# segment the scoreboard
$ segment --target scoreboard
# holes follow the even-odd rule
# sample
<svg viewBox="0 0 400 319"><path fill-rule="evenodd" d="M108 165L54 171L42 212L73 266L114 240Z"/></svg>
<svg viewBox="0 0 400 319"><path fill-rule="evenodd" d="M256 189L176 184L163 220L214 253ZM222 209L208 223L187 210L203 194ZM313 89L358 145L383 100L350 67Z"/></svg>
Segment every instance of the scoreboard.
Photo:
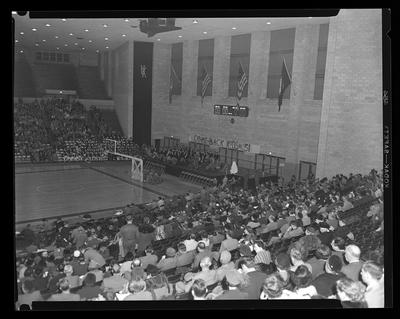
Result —
<svg viewBox="0 0 400 319"><path fill-rule="evenodd" d="M223 105L218 104L214 105L214 114L217 115L237 116L242 117L248 117L249 112L249 108L246 106L241 106Z"/></svg>

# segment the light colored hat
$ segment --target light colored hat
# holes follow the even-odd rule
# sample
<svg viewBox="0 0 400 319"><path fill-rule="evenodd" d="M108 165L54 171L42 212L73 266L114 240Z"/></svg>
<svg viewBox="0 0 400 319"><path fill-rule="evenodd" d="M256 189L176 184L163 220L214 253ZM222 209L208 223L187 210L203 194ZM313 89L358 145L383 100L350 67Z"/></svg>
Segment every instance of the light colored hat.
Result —
<svg viewBox="0 0 400 319"><path fill-rule="evenodd" d="M74 257L78 258L81 254L82 253L78 250L75 250L73 254Z"/></svg>

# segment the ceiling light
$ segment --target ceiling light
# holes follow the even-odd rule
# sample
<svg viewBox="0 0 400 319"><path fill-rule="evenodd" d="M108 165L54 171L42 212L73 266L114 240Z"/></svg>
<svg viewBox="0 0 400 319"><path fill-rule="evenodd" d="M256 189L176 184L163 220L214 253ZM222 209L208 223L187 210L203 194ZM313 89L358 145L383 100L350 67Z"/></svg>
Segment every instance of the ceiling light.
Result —
<svg viewBox="0 0 400 319"><path fill-rule="evenodd" d="M91 43L94 41L90 40L87 42Z"/></svg>
<svg viewBox="0 0 400 319"><path fill-rule="evenodd" d="M129 19L124 19L125 22L129 22Z"/></svg>
<svg viewBox="0 0 400 319"><path fill-rule="evenodd" d="M307 17L310 19L312 19L312 17Z"/></svg>
<svg viewBox="0 0 400 319"><path fill-rule="evenodd" d="M73 33L69 33L70 36L73 36Z"/></svg>
<svg viewBox="0 0 400 319"><path fill-rule="evenodd" d="M207 34L206 30L205 32L204 30L203 34Z"/></svg>
<svg viewBox="0 0 400 319"><path fill-rule="evenodd" d="M107 24L103 24L103 27L108 27L108 25Z"/></svg>
<svg viewBox="0 0 400 319"><path fill-rule="evenodd" d="M108 39L106 36L105 40L107 41Z"/></svg>
<svg viewBox="0 0 400 319"><path fill-rule="evenodd" d="M90 30L86 29L83 31L87 32Z"/></svg>
<svg viewBox="0 0 400 319"><path fill-rule="evenodd" d="M107 49L110 47L106 46L106 50Z"/></svg>
<svg viewBox="0 0 400 319"><path fill-rule="evenodd" d="M232 30L236 30L236 27L232 27Z"/></svg>
<svg viewBox="0 0 400 319"><path fill-rule="evenodd" d="M267 22L268 25L272 24L270 23L272 22Z"/></svg>
<svg viewBox="0 0 400 319"><path fill-rule="evenodd" d="M55 38L58 39L60 37L56 35Z"/></svg>
<svg viewBox="0 0 400 319"><path fill-rule="evenodd" d="M33 30L34 32L38 30L36 28L32 28L32 32Z"/></svg>
<svg viewBox="0 0 400 319"><path fill-rule="evenodd" d="M59 50L59 47L56 47L56 50Z"/></svg>
<svg viewBox="0 0 400 319"><path fill-rule="evenodd" d="M182 38L182 35L177 36L180 38Z"/></svg>
<svg viewBox="0 0 400 319"><path fill-rule="evenodd" d="M83 48L82 46L82 50L85 50L84 46Z"/></svg>
<svg viewBox="0 0 400 319"><path fill-rule="evenodd" d="M20 41L16 40L14 41L17 43Z"/></svg>
<svg viewBox="0 0 400 319"><path fill-rule="evenodd" d="M25 32L20 32L21 35L25 34L23 33Z"/></svg>
<svg viewBox="0 0 400 319"><path fill-rule="evenodd" d="M68 45L69 44L65 44L63 45L67 47Z"/></svg>
<svg viewBox="0 0 400 319"><path fill-rule="evenodd" d="M44 39L41 41L46 42L46 40Z"/></svg>
<svg viewBox="0 0 400 319"><path fill-rule="evenodd" d="M18 13L16 11L12 11L12 15L16 15Z"/></svg>
<svg viewBox="0 0 400 319"><path fill-rule="evenodd" d="M157 39L157 41L160 41L162 39Z"/></svg>
<svg viewBox="0 0 400 319"><path fill-rule="evenodd" d="M23 53L23 50L21 50L20 53Z"/></svg>
<svg viewBox="0 0 400 319"><path fill-rule="evenodd" d="M100 50L96 50L97 54L99 51Z"/></svg>
<svg viewBox="0 0 400 319"><path fill-rule="evenodd" d="M39 46L39 44L37 43L35 43L35 46Z"/></svg>
<svg viewBox="0 0 400 319"><path fill-rule="evenodd" d="M51 25L47 23L45 26L48 27L52 26Z"/></svg>
<svg viewBox="0 0 400 319"><path fill-rule="evenodd" d="M63 19L61 20L65 22L66 20L67 19Z"/></svg>
<svg viewBox="0 0 400 319"><path fill-rule="evenodd" d="M78 45L78 43L74 43L74 45Z"/></svg>
<svg viewBox="0 0 400 319"><path fill-rule="evenodd" d="M126 34L122 34L122 37L126 37Z"/></svg>
<svg viewBox="0 0 400 319"><path fill-rule="evenodd" d="M195 18L193 21L194 24L197 24L198 22Z"/></svg>

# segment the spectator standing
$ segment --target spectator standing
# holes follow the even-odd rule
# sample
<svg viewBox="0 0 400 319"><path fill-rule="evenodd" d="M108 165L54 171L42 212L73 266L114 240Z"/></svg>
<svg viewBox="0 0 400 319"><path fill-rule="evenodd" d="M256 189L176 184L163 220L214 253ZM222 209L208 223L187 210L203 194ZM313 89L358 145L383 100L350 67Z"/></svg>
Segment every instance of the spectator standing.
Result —
<svg viewBox="0 0 400 319"><path fill-rule="evenodd" d="M375 263L376 262L368 261L363 264L361 270L361 274L362 280L367 286L365 294L365 298L368 306L368 308L384 308L384 282L383 277L384 273L382 267Z"/></svg>
<svg viewBox="0 0 400 319"><path fill-rule="evenodd" d="M360 271L362 267L363 263L360 259L361 252L358 246L354 245L348 245L345 250L345 254L344 255L345 259L348 263L347 265L343 266L342 271L342 273L346 275L349 279L351 279L355 281L359 281L360 279Z"/></svg>
<svg viewBox="0 0 400 319"><path fill-rule="evenodd" d="M68 280L64 278L60 280L59 284L59 288L61 292L61 293L51 295L48 301L80 301L80 296L79 294L75 294L70 292L70 286Z"/></svg>
<svg viewBox="0 0 400 319"><path fill-rule="evenodd" d="M127 222L127 224L125 225L120 229L119 234L121 237L122 241L123 253L122 257L123 257L129 252L135 253L139 239L139 231L137 226L133 224L132 216L128 215L126 218Z"/></svg>

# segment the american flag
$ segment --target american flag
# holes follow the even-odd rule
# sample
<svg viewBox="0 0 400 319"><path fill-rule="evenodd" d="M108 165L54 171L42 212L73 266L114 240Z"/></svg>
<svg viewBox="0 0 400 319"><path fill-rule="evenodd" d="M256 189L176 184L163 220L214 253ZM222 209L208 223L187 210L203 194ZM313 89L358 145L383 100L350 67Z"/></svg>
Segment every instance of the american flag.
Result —
<svg viewBox="0 0 400 319"><path fill-rule="evenodd" d="M239 73L237 87L237 104L239 107L239 102L242 96L243 92L248 80L246 75L240 62L239 64Z"/></svg>
<svg viewBox="0 0 400 319"><path fill-rule="evenodd" d="M211 82L211 78L206 69L204 65L203 68L202 80L201 97L201 103L203 104L204 97L208 86Z"/></svg>
<svg viewBox="0 0 400 319"><path fill-rule="evenodd" d="M169 97L169 104L173 103L172 102L172 98L174 85L174 77L176 81L180 82L179 78L178 77L172 64L171 65L170 80Z"/></svg>

